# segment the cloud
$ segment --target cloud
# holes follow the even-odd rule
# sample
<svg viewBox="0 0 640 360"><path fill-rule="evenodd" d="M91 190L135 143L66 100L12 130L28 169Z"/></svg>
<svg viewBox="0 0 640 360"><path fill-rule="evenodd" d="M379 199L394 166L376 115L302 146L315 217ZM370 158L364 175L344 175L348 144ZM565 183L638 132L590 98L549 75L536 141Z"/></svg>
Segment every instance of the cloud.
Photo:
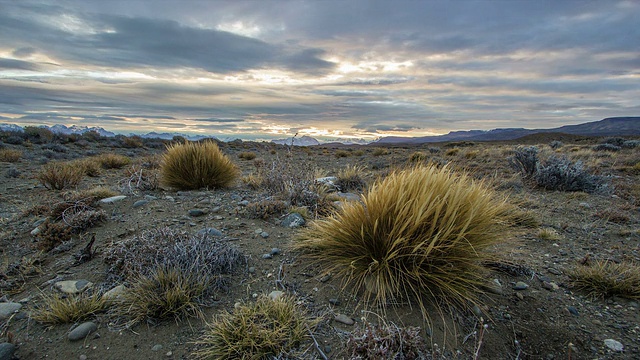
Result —
<svg viewBox="0 0 640 360"><path fill-rule="evenodd" d="M26 70L33 71L38 69L38 66L28 61L19 60L15 59L0 58L0 69Z"/></svg>

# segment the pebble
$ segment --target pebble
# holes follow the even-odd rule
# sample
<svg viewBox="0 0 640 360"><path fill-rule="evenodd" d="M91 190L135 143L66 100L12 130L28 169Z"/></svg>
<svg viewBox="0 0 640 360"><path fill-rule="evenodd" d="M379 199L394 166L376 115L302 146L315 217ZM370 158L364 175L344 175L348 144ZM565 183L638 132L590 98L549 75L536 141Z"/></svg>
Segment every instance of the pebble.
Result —
<svg viewBox="0 0 640 360"><path fill-rule="evenodd" d="M336 306L338 306L342 303L338 300L340 299L333 298L331 298L328 300L330 304Z"/></svg>
<svg viewBox="0 0 640 360"><path fill-rule="evenodd" d="M79 356L79 360L86 360L87 358L87 356L83 354Z"/></svg>
<svg viewBox="0 0 640 360"><path fill-rule="evenodd" d="M305 224L305 220L304 219L300 214L296 213L292 213L288 215L282 220L281 225L284 227L293 228L297 228Z"/></svg>
<svg viewBox="0 0 640 360"><path fill-rule="evenodd" d="M513 287L514 290L524 290L528 288L529 286L529 285L521 281L518 281Z"/></svg>
<svg viewBox="0 0 640 360"><path fill-rule="evenodd" d="M102 297L105 301L109 302L117 300L121 300L121 299L126 291L126 287L125 286L121 284L116 286L103 294Z"/></svg>
<svg viewBox="0 0 640 360"><path fill-rule="evenodd" d="M338 192L337 195L347 201L358 201L360 200L360 196L356 195L358 194L350 193L344 193Z"/></svg>
<svg viewBox="0 0 640 360"><path fill-rule="evenodd" d="M164 347L160 344L157 344L153 346L151 350L154 351L159 351Z"/></svg>
<svg viewBox="0 0 640 360"><path fill-rule="evenodd" d="M553 292L559 289L559 286L553 282L549 282L545 281L542 283L542 287L545 289Z"/></svg>
<svg viewBox="0 0 640 360"><path fill-rule="evenodd" d="M264 259L272 259L273 257L273 255L269 253L265 254L263 254L262 257Z"/></svg>
<svg viewBox="0 0 640 360"><path fill-rule="evenodd" d="M567 309L571 314L575 316L579 316L579 312L578 312L577 308L576 308L573 306L568 306Z"/></svg>
<svg viewBox="0 0 640 360"><path fill-rule="evenodd" d="M0 360L9 360L13 359L13 355L16 349L16 347L14 344L5 342L6 343L0 343Z"/></svg>
<svg viewBox="0 0 640 360"><path fill-rule="evenodd" d="M54 288L64 293L69 294L77 294L81 293L85 290L93 286L93 283L87 280L67 280L63 281L59 281L54 284Z"/></svg>
<svg viewBox="0 0 640 360"><path fill-rule="evenodd" d="M197 235L203 236L204 235L216 237L220 237L223 236L223 233L219 230L215 228L209 227L211 228L206 228L202 229L197 232Z"/></svg>
<svg viewBox="0 0 640 360"><path fill-rule="evenodd" d="M353 320L354 319L343 314L337 314L334 319L335 321L348 325L352 325L356 322Z"/></svg>
<svg viewBox="0 0 640 360"><path fill-rule="evenodd" d="M30 233L33 237L34 236L38 235L41 231L42 230L38 227L34 228Z"/></svg>
<svg viewBox="0 0 640 360"><path fill-rule="evenodd" d="M81 324L68 333L68 340L73 341L81 340L87 337L88 335L97 330L97 325L94 323L89 321Z"/></svg>
<svg viewBox="0 0 640 360"><path fill-rule="evenodd" d="M256 272L256 268L252 266L253 267L250 267L249 266L248 271L250 274L254 274Z"/></svg>
<svg viewBox="0 0 640 360"><path fill-rule="evenodd" d="M547 269L548 272L555 275L561 275L562 273L561 271L555 268L551 267Z"/></svg>
<svg viewBox="0 0 640 360"><path fill-rule="evenodd" d="M623 344L616 340L612 339L605 339L604 342L605 346L606 346L610 349L617 352L621 352L625 349L624 348Z"/></svg>
<svg viewBox="0 0 640 360"><path fill-rule="evenodd" d="M281 252L282 251L278 248L272 248L270 252L271 255L279 255Z"/></svg>
<svg viewBox="0 0 640 360"><path fill-rule="evenodd" d="M149 200L138 200L132 205L134 209L135 208L140 207L149 203Z"/></svg>
<svg viewBox="0 0 640 360"><path fill-rule="evenodd" d="M34 222L33 226L36 227L37 227L43 224L47 219L45 218L41 219L40 219Z"/></svg>
<svg viewBox="0 0 640 360"><path fill-rule="evenodd" d="M119 196L115 196L102 199L98 202L105 204L114 203L122 200L126 198L128 196L122 195L117 195Z"/></svg>
<svg viewBox="0 0 640 360"><path fill-rule="evenodd" d="M13 314L17 312L22 308L22 304L13 302L2 302L4 303L0 303L0 320L5 320L12 316Z"/></svg>
<svg viewBox="0 0 640 360"><path fill-rule="evenodd" d="M495 278L497 279L493 279L491 283L487 284L486 289L490 292L498 295L502 295L503 293L502 285L499 280L499 279Z"/></svg>
<svg viewBox="0 0 640 360"><path fill-rule="evenodd" d="M200 209L192 209L188 211L189 216L196 217L202 216L208 213L204 210Z"/></svg>
<svg viewBox="0 0 640 360"><path fill-rule="evenodd" d="M269 236L269 234L268 233L263 231L263 232L260 233L260 236L263 238L268 238Z"/></svg>
<svg viewBox="0 0 640 360"><path fill-rule="evenodd" d="M238 202L238 205L243 206L245 207L249 205L249 201L248 200L245 200Z"/></svg>
<svg viewBox="0 0 640 360"><path fill-rule="evenodd" d="M277 291L271 291L273 292L269 293L268 297L273 301L280 299L283 295L284 297L284 292L275 290Z"/></svg>

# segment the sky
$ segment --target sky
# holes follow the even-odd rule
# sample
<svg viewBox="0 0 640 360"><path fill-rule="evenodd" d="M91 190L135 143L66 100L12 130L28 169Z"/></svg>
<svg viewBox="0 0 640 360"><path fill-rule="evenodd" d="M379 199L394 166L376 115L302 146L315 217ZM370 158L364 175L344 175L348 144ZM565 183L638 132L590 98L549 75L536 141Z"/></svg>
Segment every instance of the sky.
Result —
<svg viewBox="0 0 640 360"><path fill-rule="evenodd" d="M548 128L599 120L611 116L640 116L640 1L539 0L427 1L300 0L210 1L129 0L35 1L0 0L0 122L22 125L67 125L98 126L119 133L173 132L217 136L221 138L268 139L308 134L319 139L436 135L461 130L519 127Z"/></svg>

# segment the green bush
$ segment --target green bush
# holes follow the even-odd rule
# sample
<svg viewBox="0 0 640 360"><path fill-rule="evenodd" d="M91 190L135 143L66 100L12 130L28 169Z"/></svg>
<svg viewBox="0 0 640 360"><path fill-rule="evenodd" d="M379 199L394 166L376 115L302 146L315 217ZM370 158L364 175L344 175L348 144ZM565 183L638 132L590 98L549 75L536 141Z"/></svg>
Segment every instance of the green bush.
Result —
<svg viewBox="0 0 640 360"><path fill-rule="evenodd" d="M206 141L201 143L189 142L182 144L176 143L168 147L163 159L160 171L161 177L161 181L164 185L181 190L193 190L201 188L221 188L229 186L239 175L239 170L226 155L223 154L215 143L210 141Z"/></svg>

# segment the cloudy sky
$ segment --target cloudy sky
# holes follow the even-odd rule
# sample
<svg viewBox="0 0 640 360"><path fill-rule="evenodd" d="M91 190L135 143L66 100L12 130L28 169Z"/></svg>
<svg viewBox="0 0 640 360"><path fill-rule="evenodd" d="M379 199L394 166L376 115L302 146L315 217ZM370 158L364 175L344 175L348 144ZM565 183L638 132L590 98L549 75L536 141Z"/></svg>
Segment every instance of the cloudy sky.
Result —
<svg viewBox="0 0 640 360"><path fill-rule="evenodd" d="M640 1L537 0L431 1L287 0L223 1L114 0L102 1L26 1L0 0L0 123L97 125L116 132L177 132L260 139L306 134L317 137L344 137L417 136L446 133L453 130L490 129L501 127L547 128L598 120L609 116L640 116Z"/></svg>

